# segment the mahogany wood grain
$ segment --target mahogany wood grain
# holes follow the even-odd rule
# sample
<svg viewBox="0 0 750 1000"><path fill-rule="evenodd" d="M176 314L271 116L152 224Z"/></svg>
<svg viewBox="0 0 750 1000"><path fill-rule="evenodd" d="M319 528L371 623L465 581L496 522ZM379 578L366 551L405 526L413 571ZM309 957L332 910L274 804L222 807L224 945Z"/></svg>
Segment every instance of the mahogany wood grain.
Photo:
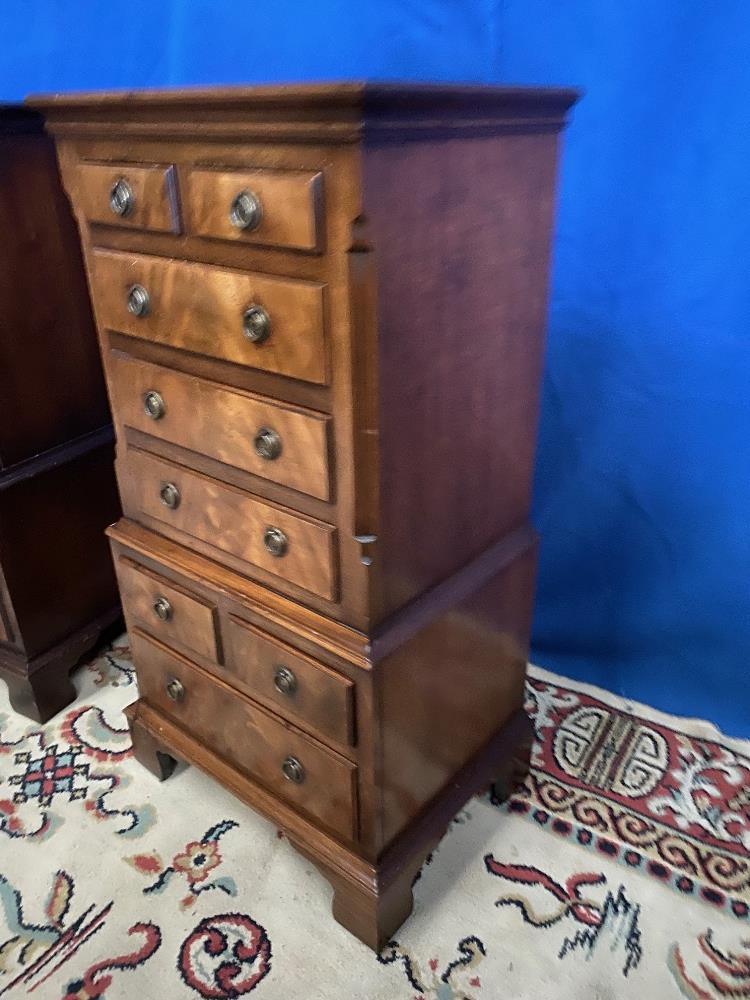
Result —
<svg viewBox="0 0 750 1000"><path fill-rule="evenodd" d="M179 233L181 228L179 201L175 169L173 165L138 165L131 163L83 163L78 167L82 194L81 210L88 221L113 226L162 232ZM120 179L130 186L133 197L133 207L124 215L115 214L110 204L111 192Z"/></svg>
<svg viewBox="0 0 750 1000"><path fill-rule="evenodd" d="M356 850L332 838L307 820L306 816L275 797L212 750L141 699L125 708L136 758L162 781L173 770L175 757L198 766L242 800L282 827L293 846L317 866L334 888L332 911L336 919L373 950L379 951L409 915L413 902L412 885L419 867L443 835L450 822L473 794L487 787L516 755L518 746L528 746L532 724L521 711L512 715L506 724L457 775L445 793L428 804L412 824L374 864L362 858Z"/></svg>
<svg viewBox="0 0 750 1000"><path fill-rule="evenodd" d="M118 353L110 358L110 376L114 410L123 425L205 455L253 474L325 500L331 496L328 454L330 418L314 412L280 405L269 399L223 386L129 358ZM279 435L281 451L277 458L261 458L254 446L254 438L264 428ZM148 392L157 392L164 402L164 414L156 418L149 415L143 404Z"/></svg>
<svg viewBox="0 0 750 1000"><path fill-rule="evenodd" d="M0 273L0 469L6 468L109 424L110 419L78 234L60 182L53 143L43 132L40 116L0 106L0 225L4 245Z"/></svg>
<svg viewBox="0 0 750 1000"><path fill-rule="evenodd" d="M370 568L361 562L361 546L356 537L353 515L356 469L353 457L351 419L356 383L352 371L352 313L345 254L351 244L352 221L359 214L358 153L354 148L325 145L293 146L264 142L250 145L204 141L188 131L179 142L152 138L138 145L143 160L175 163L183 190L186 173L197 163L222 163L229 169L258 168L319 171L323 174L326 199L324 254L306 254L185 235L176 236L90 225L80 214L89 272L92 276L94 246L118 247L168 258L185 259L297 278L324 286L326 337L330 366L328 384L308 382L202 354L192 353L149 340L116 333L99 324L105 358L110 347L192 374L293 404L336 414L336 428L331 447L331 464L335 480L335 522L345 527L337 538L340 552L338 605L320 601L309 591L295 591L293 585L285 585L285 591L319 610L327 611L358 628L367 628L371 619ZM79 182L77 168L80 159L121 162L133 155L133 141L115 137L99 138L94 134L80 140L59 143L60 162L74 206L78 204ZM231 467L214 468L202 463L201 471L326 521L326 513L297 499L231 475ZM260 573L257 578L274 588L280 578ZM189 456L163 451L164 456L190 464ZM149 527L158 529L156 522L144 521ZM209 548L199 550L211 556Z"/></svg>
<svg viewBox="0 0 750 1000"><path fill-rule="evenodd" d="M115 639L122 632L122 617L118 603L114 603L101 614L86 621L63 638L35 656L30 657L24 652L0 646L0 672L7 684L10 704L14 711L43 724L63 710L75 699L77 693L69 674L99 643Z"/></svg>
<svg viewBox="0 0 750 1000"><path fill-rule="evenodd" d="M287 507L318 520L334 523L338 520L336 503L317 499L256 475L246 470L220 462L203 452L190 451L181 446L125 426L121 436L127 448L135 448L179 465L187 466L195 471L253 494L264 500L283 507Z"/></svg>
<svg viewBox="0 0 750 1000"><path fill-rule="evenodd" d="M188 228L197 235L252 244L273 245L308 251L320 250L323 202L322 175L318 172L267 170L244 170L240 171L193 169L187 173L187 194ZM247 189L260 200L262 215L260 223L251 230L238 228L231 220L231 207L236 196Z"/></svg>
<svg viewBox="0 0 750 1000"><path fill-rule="evenodd" d="M413 885L426 858L439 843L440 837L436 836L424 844L416 854L399 860L393 871L386 871L381 864L369 880L355 880L338 866L334 866L321 862L304 842L290 838L291 843L304 856L314 863L333 888L332 914L335 919L376 953L380 953L390 940L395 931L408 919L413 907Z"/></svg>
<svg viewBox="0 0 750 1000"><path fill-rule="evenodd" d="M409 141L436 134L469 135L492 135L504 131L560 131L566 113L579 94L568 88L532 88L406 83L379 83L359 81L310 84L130 91L81 94L40 95L29 99L31 105L43 110L59 136L157 137L182 139L197 132L211 140L310 143L358 143L369 134Z"/></svg>
<svg viewBox="0 0 750 1000"><path fill-rule="evenodd" d="M13 608L11 597L3 569L2 563L0 560L0 642L11 644L18 641L20 630Z"/></svg>
<svg viewBox="0 0 750 1000"><path fill-rule="evenodd" d="M187 352L172 346L109 331L105 336L106 345L105 350L118 353L213 382L270 398L276 401L330 415L332 410L331 389L327 386L289 379L276 373L267 372L217 358Z"/></svg>
<svg viewBox="0 0 750 1000"><path fill-rule="evenodd" d="M422 809L504 724L513 713L522 710L531 616L534 573L536 560L534 547L507 564L498 566L495 577L460 602L439 614L377 664L382 716L382 777L383 845L387 845Z"/></svg>
<svg viewBox="0 0 750 1000"><path fill-rule="evenodd" d="M278 628L287 634L291 633L302 642L302 649L316 649L319 656L331 657L347 671L366 672L370 669L370 640L366 635L283 594L270 589L164 536L146 528L141 524L125 517L108 528L106 532L116 552L153 568L166 567L169 574L177 574L182 582L191 589L207 590L231 597L241 610L232 609L243 617L253 611L259 615L267 628Z"/></svg>
<svg viewBox="0 0 750 1000"><path fill-rule="evenodd" d="M123 508L134 515L145 514L174 530L179 530L212 546L219 557L222 551L332 601L336 595L336 530L331 526L266 503L240 490L131 448L124 462L127 479L123 492ZM287 551L281 556L273 556L264 545L264 535L267 528L280 529L287 537ZM170 509L161 501L160 492L165 484L173 484L179 490L180 500L176 509Z"/></svg>
<svg viewBox="0 0 750 1000"><path fill-rule="evenodd" d="M0 221L4 248L0 264L0 676L7 682L13 708L43 724L76 696L68 673L120 614L111 559L102 530L120 514L113 470L112 430L77 228L59 174L54 146L38 114L13 106L0 106Z"/></svg>
<svg viewBox="0 0 750 1000"><path fill-rule="evenodd" d="M118 472L127 517L110 531L115 551L216 607L225 663L159 646L137 629L136 667L144 696L128 713L137 757L160 775L170 755L195 763L275 821L332 882L335 917L372 947L379 948L410 911L412 876L457 809L482 786L505 783L528 744L529 724L521 709L536 549L528 518L558 134L575 95L570 91L352 84L58 98L42 102L59 145L61 169L82 229L109 382L118 413ZM205 398L245 438L249 429L234 396L329 417L336 430L327 440L330 498L307 492L320 473L316 447L295 487L244 468L224 431L193 419L189 405ZM357 821L335 829L311 810L327 800L318 787L304 805L261 780L240 761L249 745L239 727L247 712L262 714L275 733L292 733L347 764ZM184 233L120 229L85 218L80 164L130 162L173 165L184 212ZM170 369L186 431L150 433L127 393L124 361ZM314 331L312 339L287 326L282 352L254 354L235 337L246 294L262 294L261 281L285 290L270 311ZM325 192L325 202L302 185L278 200L269 186L261 195L269 228L283 210L283 236L234 233L227 213L239 181L250 190L264 180L306 177ZM306 529L284 558L293 575L254 560L268 510ZM285 699L268 687L279 648L302 680L304 710L293 716ZM161 692L169 670L198 687L200 705L182 717ZM150 289L154 309L144 321L125 317L124 294L134 280ZM172 512L158 502L158 489L169 473L187 498ZM354 743L339 742L348 717L355 721ZM332 676L340 680L323 709L318 701ZM194 380L213 384L207 398Z"/></svg>
<svg viewBox="0 0 750 1000"><path fill-rule="evenodd" d="M217 626L215 606L191 593L186 589L127 559L119 559L116 565L124 611L128 620L138 624L164 643L177 645L208 659L221 662L221 657L217 642ZM157 601L167 601L169 606L166 619L157 615L155 607Z"/></svg>
<svg viewBox="0 0 750 1000"><path fill-rule="evenodd" d="M107 549L104 528L118 516L120 510L114 477L111 427L84 438L83 444L63 445L46 453L39 459L17 465L0 474L0 551L2 560L4 617L13 619L13 632L0 641L0 676L8 682L13 708L43 723L76 696L67 674L107 628L120 618L120 607L110 553Z"/></svg>
<svg viewBox="0 0 750 1000"><path fill-rule="evenodd" d="M379 809L376 779L377 771L375 751L376 732L372 724L376 707L366 637L325 616L313 613L305 606L228 572L217 564L144 529L133 522L123 520L108 530L116 560L130 560L200 597L207 603L218 606L222 637L226 638L234 619L253 626L270 639L307 657L357 687L354 702L356 746L337 744L336 749L357 762L360 827L357 848L362 857L374 862L380 849L376 845ZM229 670L185 651L186 655L233 686L238 686ZM325 743L330 737L313 732Z"/></svg>
<svg viewBox="0 0 750 1000"><path fill-rule="evenodd" d="M354 686L351 681L291 647L276 640L235 616L230 616L226 626L227 670L231 679L242 691L303 728L312 730L321 738L344 744L354 743ZM276 685L276 673L279 668L292 672L295 686L290 692L280 691Z"/></svg>
<svg viewBox="0 0 750 1000"><path fill-rule="evenodd" d="M421 865L439 843L451 820L473 794L483 791L497 776L505 782L509 766L522 769L524 758L528 762L528 751L533 741L533 726L522 710L513 713L497 733L456 773L448 786L422 809L408 828L381 854L372 881L356 883L339 868L320 862L300 845L294 844L314 862L335 888L332 911L335 918L376 952L381 952L410 913L413 905L413 886ZM430 878L429 870L423 876Z"/></svg>
<svg viewBox="0 0 750 1000"><path fill-rule="evenodd" d="M488 546L529 519L546 314L557 136L520 134L455 140L436 138L416 143L366 143L363 164L364 235L375 248L377 267L377 426L379 457L379 515L376 527L380 596L378 614L384 617L452 573ZM419 517L404 517L404 511L419 511Z"/></svg>
<svg viewBox="0 0 750 1000"><path fill-rule="evenodd" d="M85 450L74 452L69 444L49 452L24 476L24 466L16 466L0 477L0 550L3 570L19 632L16 645L30 660L119 605L116 582L103 529L119 516L120 508L113 471L112 428L106 428L85 440Z"/></svg>
<svg viewBox="0 0 750 1000"><path fill-rule="evenodd" d="M8 699L13 711L42 724L46 723L76 699L76 690L70 677L70 671L96 642L99 637L98 631L89 641L76 645L71 656L61 655L61 651L54 647L55 659L50 665L32 670L34 662L11 650L0 650L0 669L8 689ZM16 663L19 669L15 670Z"/></svg>
<svg viewBox="0 0 750 1000"><path fill-rule="evenodd" d="M143 724L142 717L148 710L143 703L135 702L124 707L124 713L131 735L133 756L141 765L149 771L160 781L166 780L174 771L178 761L158 738L155 732L149 729ZM139 706L141 710L140 717L138 711Z"/></svg>
<svg viewBox="0 0 750 1000"><path fill-rule="evenodd" d="M227 759L262 783L274 793L320 821L326 827L348 839L353 838L356 827L356 768L351 762L265 712L217 678L210 676L188 660L135 629L131 635L133 653L140 665L139 688L142 698L165 715L181 724ZM305 772L300 784L286 779L281 766L290 756L299 761ZM167 694L167 684L176 679L185 691L175 702Z"/></svg>
<svg viewBox="0 0 750 1000"><path fill-rule="evenodd" d="M99 321L105 328L238 363L318 383L326 382L327 370L324 332L324 289L322 285L137 255L129 255L96 250L93 255L93 298ZM264 308L270 319L270 334L264 342L251 342L243 331L243 314L252 305ZM134 316L127 307L129 289L136 284L146 288L150 301L148 314Z"/></svg>

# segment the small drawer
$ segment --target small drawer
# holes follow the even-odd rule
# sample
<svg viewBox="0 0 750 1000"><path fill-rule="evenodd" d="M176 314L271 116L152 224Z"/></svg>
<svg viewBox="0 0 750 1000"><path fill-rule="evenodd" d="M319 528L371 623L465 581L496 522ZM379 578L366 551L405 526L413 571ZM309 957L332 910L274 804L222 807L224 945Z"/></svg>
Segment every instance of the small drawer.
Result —
<svg viewBox="0 0 750 1000"><path fill-rule="evenodd" d="M110 377L115 413L125 425L309 495L325 500L330 498L328 454L328 417L313 412L275 403L268 399L114 353L110 362Z"/></svg>
<svg viewBox="0 0 750 1000"><path fill-rule="evenodd" d="M336 595L336 532L333 526L267 503L242 490L131 448L120 478L126 495L131 495L138 511L207 543L220 550L326 599L333 600Z"/></svg>
<svg viewBox="0 0 750 1000"><path fill-rule="evenodd" d="M266 635L251 625L232 616L226 624L227 646L226 670L247 694L272 708L280 714L339 743L354 744L354 685L352 681L279 641Z"/></svg>
<svg viewBox="0 0 750 1000"><path fill-rule="evenodd" d="M184 647L211 661L219 661L216 634L216 613L214 607L170 581L122 557L117 563L117 573L123 605L127 615L144 626L153 634L164 641Z"/></svg>
<svg viewBox="0 0 750 1000"><path fill-rule="evenodd" d="M190 230L200 236L308 251L321 250L321 239L323 203L323 179L321 173L287 170L262 169L242 171L202 169L192 169L187 180Z"/></svg>
<svg viewBox="0 0 750 1000"><path fill-rule="evenodd" d="M343 837L355 837L356 765L274 718L224 683L135 629L130 637L141 697L152 706L174 720L193 736L233 765Z"/></svg>
<svg viewBox="0 0 750 1000"><path fill-rule="evenodd" d="M106 164L79 164L78 171L80 189L79 202L87 222L159 232L179 233L181 229L176 174L174 165L158 165L138 166L128 163L110 163Z"/></svg>
<svg viewBox="0 0 750 1000"><path fill-rule="evenodd" d="M327 371L324 331L324 286L314 282L273 277L212 266L142 255L97 250L92 253L92 283L97 316L102 327L146 340L315 383L326 383Z"/></svg>

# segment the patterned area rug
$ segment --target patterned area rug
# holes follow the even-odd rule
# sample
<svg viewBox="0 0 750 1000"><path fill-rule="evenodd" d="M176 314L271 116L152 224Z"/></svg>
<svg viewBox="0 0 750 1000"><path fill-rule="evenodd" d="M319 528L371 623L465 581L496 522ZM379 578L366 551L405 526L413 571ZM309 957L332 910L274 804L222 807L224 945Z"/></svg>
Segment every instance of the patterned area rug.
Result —
<svg viewBox="0 0 750 1000"><path fill-rule="evenodd" d="M486 797L472 800L458 816L417 879L415 913L378 957L331 921L329 886L275 829L195 770L183 767L161 785L131 759L121 708L135 697L135 679L124 639L77 673L78 702L42 729L11 713L0 684L0 996L87 1000L98 997L173 1000L257 996L259 1000L469 1000L651 997L699 1000L750 997L750 886L750 745L726 739L705 723L672 718L532 668L527 707L538 729L532 771L525 786L503 807Z"/></svg>

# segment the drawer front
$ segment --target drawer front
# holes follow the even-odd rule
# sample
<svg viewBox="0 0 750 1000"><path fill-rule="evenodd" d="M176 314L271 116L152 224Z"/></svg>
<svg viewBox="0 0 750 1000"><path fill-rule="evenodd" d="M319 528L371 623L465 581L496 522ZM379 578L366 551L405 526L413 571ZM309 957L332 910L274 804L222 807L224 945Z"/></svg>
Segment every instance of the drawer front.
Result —
<svg viewBox="0 0 750 1000"><path fill-rule="evenodd" d="M117 417L126 425L309 495L325 500L330 498L328 455L328 417L274 403L264 398L157 366L114 354L110 363L112 393Z"/></svg>
<svg viewBox="0 0 750 1000"><path fill-rule="evenodd" d="M314 282L277 278L202 264L99 250L92 254L93 290L99 322L106 328L146 340L315 383L326 382L323 286Z"/></svg>
<svg viewBox="0 0 750 1000"><path fill-rule="evenodd" d="M174 643L187 648L210 660L219 661L216 633L216 613L214 607L185 589L126 559L120 559L117 564L117 572L123 605L128 616L148 629L154 635L166 643Z"/></svg>
<svg viewBox="0 0 750 1000"><path fill-rule="evenodd" d="M209 675L181 656L156 643L136 629L130 637L141 697L155 708L174 720L209 748L277 794L342 836L350 838L355 835L355 765L276 720L219 680Z"/></svg>
<svg viewBox="0 0 750 1000"><path fill-rule="evenodd" d="M160 232L179 233L181 228L175 167L171 165L159 165L139 166L125 164L82 164L78 167L80 207L87 221L114 226Z"/></svg>
<svg viewBox="0 0 750 1000"><path fill-rule="evenodd" d="M227 648L226 669L241 688L282 715L293 720L303 727L310 727L326 737L342 743L354 744L354 686L353 682L283 643L266 635L251 625L232 616L226 624Z"/></svg>
<svg viewBox="0 0 750 1000"><path fill-rule="evenodd" d="M130 449L120 480L127 479L126 489L132 490L139 511L313 593L330 600L335 599L335 529L331 526L263 502L244 491L138 451Z"/></svg>
<svg viewBox="0 0 750 1000"><path fill-rule="evenodd" d="M224 171L194 168L188 175L189 230L201 236L309 251L320 250L322 210L322 175L318 173L278 170Z"/></svg>

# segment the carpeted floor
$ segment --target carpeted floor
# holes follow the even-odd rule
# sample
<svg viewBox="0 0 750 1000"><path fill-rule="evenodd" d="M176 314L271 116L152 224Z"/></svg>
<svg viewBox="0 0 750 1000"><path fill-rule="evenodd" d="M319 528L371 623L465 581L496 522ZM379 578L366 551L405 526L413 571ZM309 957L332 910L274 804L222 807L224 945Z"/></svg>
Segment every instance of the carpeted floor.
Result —
<svg viewBox="0 0 750 1000"><path fill-rule="evenodd" d="M135 683L124 640L77 672L78 702L42 730L10 712L0 684L0 997L157 999L255 997L259 1000L442 1000L674 998L750 998L750 745L725 739L708 725L666 716L532 668L527 707L535 722L538 738L529 782L504 806L476 798L457 818L417 879L415 913L378 957L331 921L329 886L271 826L195 770L183 767L163 785L133 762L120 708L135 698Z"/></svg>

